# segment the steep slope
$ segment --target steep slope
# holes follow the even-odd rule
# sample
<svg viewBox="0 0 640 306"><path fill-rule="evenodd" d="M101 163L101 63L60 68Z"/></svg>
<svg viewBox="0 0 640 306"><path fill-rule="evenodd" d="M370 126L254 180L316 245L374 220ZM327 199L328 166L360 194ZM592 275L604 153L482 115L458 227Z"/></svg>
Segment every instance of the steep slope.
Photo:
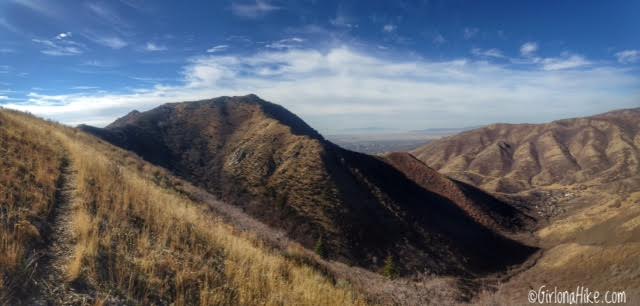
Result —
<svg viewBox="0 0 640 306"><path fill-rule="evenodd" d="M395 152L387 154L383 157L386 161L402 172L413 181L428 191L435 193L449 200L477 222L489 228L500 231L512 231L530 226L534 223L533 219L527 216L512 206L500 201L479 189L462 182L453 180L439 173L408 153Z"/></svg>
<svg viewBox="0 0 640 306"><path fill-rule="evenodd" d="M277 250L221 221L206 202L195 202L180 180L130 154L77 130L48 122L23 114L0 109L0 149L2 170L0 176L0 304L5 305L305 305L365 305L362 296L351 289L344 279L336 279L312 266L313 260L291 246L291 250Z"/></svg>
<svg viewBox="0 0 640 306"><path fill-rule="evenodd" d="M404 271L427 271L445 274L485 273L499 270L523 260L534 250L500 235L497 230L513 227L504 220L527 219L484 193L465 192L465 200L479 195L485 200L456 203L457 198L446 197L423 186L384 159L345 150L327 141L299 118L282 107L250 95L242 97L224 97L203 101L167 104L143 113L133 112L103 129L84 126L80 128L121 147L135 152L145 159L166 168L228 201L237 205L264 222L286 231L289 236L310 248L321 239L331 257L355 264L376 268L381 266L385 257L392 256ZM486 204L475 209L469 207L481 202Z"/></svg>
<svg viewBox="0 0 640 306"><path fill-rule="evenodd" d="M0 304L6 304L13 294L25 294L29 292L29 280L33 271L33 258L39 254L39 249L47 239L46 233L50 231L51 227L48 221L53 217L52 211L56 203L56 196L60 183L59 179L63 163L63 154L59 151L60 143L45 134L44 129L28 129L26 123L15 121L0 112Z"/></svg>
<svg viewBox="0 0 640 306"><path fill-rule="evenodd" d="M584 118L578 118L555 121L547 124L497 124L438 140L412 152L428 165L450 176L521 201L546 220L535 233L537 244L542 250L534 265L500 285L495 293L479 296L477 304L521 304L527 291L551 284L558 287L558 291L571 290L578 284L590 289L624 291L627 302L639 300L640 296L640 266L636 263L640 251L640 166L640 108L615 111Z"/></svg>
<svg viewBox="0 0 640 306"><path fill-rule="evenodd" d="M591 117L560 120L545 124L496 124L434 141L412 152L417 157L433 168L445 174L490 190L509 193L517 192L541 186L579 184L586 188L590 186L600 186L614 192L630 191L640 186L640 108L609 112Z"/></svg>

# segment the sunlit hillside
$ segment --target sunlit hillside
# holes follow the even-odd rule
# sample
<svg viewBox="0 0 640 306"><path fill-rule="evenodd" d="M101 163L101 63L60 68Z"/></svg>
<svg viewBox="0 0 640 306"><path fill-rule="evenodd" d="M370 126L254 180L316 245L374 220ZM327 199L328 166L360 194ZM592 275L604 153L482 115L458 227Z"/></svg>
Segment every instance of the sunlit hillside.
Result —
<svg viewBox="0 0 640 306"><path fill-rule="evenodd" d="M350 288L349 282L334 279L297 259L295 247L286 254L266 245L252 235L239 232L223 222L207 206L192 201L175 186L180 181L167 176L163 170L148 165L135 157L76 130L19 113L2 110L0 114L0 149L2 170L0 183L0 304L44 304L51 303L203 305L230 304L263 305L357 305L365 303L363 297Z"/></svg>

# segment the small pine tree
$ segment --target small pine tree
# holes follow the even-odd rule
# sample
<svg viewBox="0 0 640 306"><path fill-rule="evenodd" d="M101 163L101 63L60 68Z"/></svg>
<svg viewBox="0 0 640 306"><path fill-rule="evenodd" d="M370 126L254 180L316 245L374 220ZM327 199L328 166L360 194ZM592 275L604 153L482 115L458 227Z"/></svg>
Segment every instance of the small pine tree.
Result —
<svg viewBox="0 0 640 306"><path fill-rule="evenodd" d="M397 277L399 273L398 273L396 265L394 259L392 255L389 255L385 260L383 270L383 275L388 278L393 279Z"/></svg>
<svg viewBox="0 0 640 306"><path fill-rule="evenodd" d="M316 243L315 248L315 250L316 254L323 258L326 258L327 256L327 250L322 236L320 236Z"/></svg>

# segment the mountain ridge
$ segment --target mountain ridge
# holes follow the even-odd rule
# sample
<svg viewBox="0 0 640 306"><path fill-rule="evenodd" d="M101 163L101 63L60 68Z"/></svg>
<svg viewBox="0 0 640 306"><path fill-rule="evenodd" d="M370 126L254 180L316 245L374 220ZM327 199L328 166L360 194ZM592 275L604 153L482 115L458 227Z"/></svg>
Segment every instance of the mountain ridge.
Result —
<svg viewBox="0 0 640 306"><path fill-rule="evenodd" d="M489 190L507 193L515 193L528 190L538 186L582 184L590 185L617 183L625 185L624 180L633 178L638 173L640 157L640 124L638 120L640 116L640 107L613 111L588 117L557 120L544 124L493 124L486 127L439 139L411 152L429 165L446 174Z"/></svg>
<svg viewBox="0 0 640 306"><path fill-rule="evenodd" d="M262 100L254 95L237 97L226 97L190 102L165 104L155 109L131 116L118 124L101 129L84 126L80 128L116 145L132 151L151 162L162 166L228 201L241 207L258 219L284 230L294 239L310 248L321 239L326 243L332 258L375 269L381 267L383 258L390 256L397 258L402 271L420 271L424 269L438 274L483 273L499 270L523 260L534 250L502 235L503 228L489 228L471 217L455 201L427 189L408 178L406 174L382 158L353 152L341 148L328 141L298 117L278 105ZM488 249L503 251L506 255L497 259ZM525 215L515 210L509 218L526 219ZM487 218L503 218L499 212Z"/></svg>

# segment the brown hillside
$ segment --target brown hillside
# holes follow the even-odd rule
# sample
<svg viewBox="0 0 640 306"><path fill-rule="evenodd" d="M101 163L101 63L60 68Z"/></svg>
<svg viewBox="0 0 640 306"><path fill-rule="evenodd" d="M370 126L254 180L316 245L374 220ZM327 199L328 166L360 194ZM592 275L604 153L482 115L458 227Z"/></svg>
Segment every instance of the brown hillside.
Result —
<svg viewBox="0 0 640 306"><path fill-rule="evenodd" d="M462 182L453 180L439 173L408 153L397 152L386 154L384 157L389 163L404 173L412 180L423 188L446 198L458 207L464 211L477 222L489 228L501 231L512 231L526 227L534 222L532 218L523 214L512 206L498 200L484 191Z"/></svg>
<svg viewBox="0 0 640 306"><path fill-rule="evenodd" d="M638 174L640 170L640 108L610 112L590 117L555 121L547 124L496 124L434 141L412 152L417 157L433 168L445 174L490 190L511 193L554 184L564 185L581 184L585 186L612 186L619 191L628 191L640 185Z"/></svg>
<svg viewBox="0 0 640 306"><path fill-rule="evenodd" d="M0 109L0 233L0 305L365 305L365 299L343 278L318 269L323 260L316 260L295 244L287 243L285 248L276 249L255 238L254 234L238 231L235 225L223 222L207 201L193 202L186 183L124 151L118 149L80 131L15 112Z"/></svg>
<svg viewBox="0 0 640 306"><path fill-rule="evenodd" d="M379 268L387 255L392 255L405 271L428 271L445 274L487 273L523 261L533 249L503 237L494 230L495 226L510 227L504 220L521 218L519 214L485 194L458 184L457 188L464 196L450 197L426 188L421 182L380 158L345 150L327 141L299 118L282 107L250 95L242 97L225 97L195 102L166 104L147 112L130 114L104 129L86 127L82 128L112 143L135 152L147 160L162 166L234 204L266 223L285 230L291 237L310 248L322 237L330 257L368 267ZM462 198L472 200L453 203Z"/></svg>
<svg viewBox="0 0 640 306"><path fill-rule="evenodd" d="M526 298L525 294L529 289L551 284L560 288L571 288L578 284L591 288L613 288L626 291L628 302L640 299L640 266L636 263L640 251L640 165L640 109L627 109L589 117L561 120L545 124L496 124L435 141L412 152L424 162L445 174L492 191L502 192L504 196L518 201L543 219L535 233L536 243L542 250L529 268L511 278L486 294L480 294L474 302L483 305L506 305L521 304Z"/></svg>

